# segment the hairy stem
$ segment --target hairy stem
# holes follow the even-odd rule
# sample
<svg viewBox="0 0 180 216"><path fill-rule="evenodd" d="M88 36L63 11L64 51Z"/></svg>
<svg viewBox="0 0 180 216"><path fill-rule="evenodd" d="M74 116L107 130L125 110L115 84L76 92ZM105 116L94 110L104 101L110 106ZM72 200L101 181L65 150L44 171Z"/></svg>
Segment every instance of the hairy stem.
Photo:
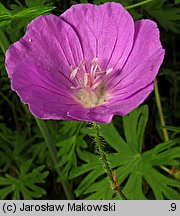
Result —
<svg viewBox="0 0 180 216"><path fill-rule="evenodd" d="M127 200L126 196L124 194L121 189L120 185L119 185L117 177L115 173L115 171L113 171L107 158L107 156L105 152L104 153L103 145L101 141L100 136L99 127L97 123L93 122L93 127L95 134L95 141L97 145L98 150L100 155L101 160L103 164L105 171L106 172L109 179L110 180L112 189L120 195L123 200Z"/></svg>
<svg viewBox="0 0 180 216"><path fill-rule="evenodd" d="M49 152L50 155L54 164L56 170L59 176L61 173L61 171L59 167L58 166L58 162L56 157L57 153L56 148L55 148L53 140L46 125L44 121L37 119L36 120L37 124L43 136L48 148ZM68 200L69 199L74 199L74 197L71 191L69 183L65 181L61 181L62 186L64 190L65 194Z"/></svg>

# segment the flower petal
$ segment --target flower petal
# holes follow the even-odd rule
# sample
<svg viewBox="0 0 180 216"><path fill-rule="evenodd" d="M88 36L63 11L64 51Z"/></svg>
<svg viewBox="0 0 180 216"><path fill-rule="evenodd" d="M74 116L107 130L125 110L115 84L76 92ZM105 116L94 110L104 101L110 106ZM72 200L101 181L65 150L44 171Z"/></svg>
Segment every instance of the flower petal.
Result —
<svg viewBox="0 0 180 216"><path fill-rule="evenodd" d="M80 106L75 100L68 90L64 88L64 89L59 85L57 85L56 80L52 78L50 73L48 77L48 72L34 64L28 61L24 61L16 67L11 77L12 89L17 92L19 96L24 103L29 105L33 114L40 118L46 119L69 119L69 117L67 118L67 113L72 107L76 109ZM38 113L37 109L38 107Z"/></svg>
<svg viewBox="0 0 180 216"><path fill-rule="evenodd" d="M71 71L71 66L76 67L83 58L82 50L81 45L77 36L72 27L65 22L60 18L56 16L52 15L46 16L41 16L32 21L27 27L27 31L23 38L19 41L12 45L10 47L7 51L6 56L6 67L8 74L10 78L16 66L22 62L25 58L29 58L34 59L34 62L42 67L47 68L56 67L63 76L69 78Z"/></svg>
<svg viewBox="0 0 180 216"><path fill-rule="evenodd" d="M145 87L150 83L151 83L154 78L156 75L163 60L164 56L164 51L163 49L159 49L153 56L145 60L145 61L138 65L130 71L129 70L129 74L121 80L121 82L116 86L112 86L114 87L110 90L107 91L112 92L113 96L114 97L118 100L119 99L123 100L123 99L128 97L136 92L141 89Z"/></svg>
<svg viewBox="0 0 180 216"><path fill-rule="evenodd" d="M27 31L24 37L9 48L6 54L6 68L12 84L12 89L16 91L22 101L28 105L32 113L36 116L43 119L63 119L68 120L91 121L102 123L106 123L110 122L114 114L124 115L130 112L146 99L147 96L152 92L154 85L152 81L156 75L164 57L164 53L159 38L159 32L157 26L153 21L147 20L138 21L134 23L129 13L119 3L106 3L99 6L88 4L80 4L72 7L59 17L52 15L38 17L29 24ZM89 73L92 62L97 57L98 63L97 68L102 72L110 72L105 74L102 77L103 94L105 90L110 99L99 106L90 108L84 107L80 101L76 98L77 94L73 92L77 87L79 73ZM83 61L85 65L84 68L79 67ZM84 79L85 86L88 84L88 79ZM84 74L80 74L81 79Z"/></svg>
<svg viewBox="0 0 180 216"><path fill-rule="evenodd" d="M153 80L156 75L163 60L165 52L160 42L159 31L156 23L150 20L135 21L135 30L134 43L133 48L126 63L121 71L115 75L112 79L107 80L107 86L109 86L109 90L112 87L114 92L121 88L125 88L131 84L132 89L135 88L134 91L142 88L149 84Z"/></svg>
<svg viewBox="0 0 180 216"><path fill-rule="evenodd" d="M84 57L86 61L91 62L94 57L97 57L101 67L104 70L111 68L115 68L120 69L124 64L131 50L133 42L134 30L134 23L132 18L128 12L118 3L106 3L99 6L95 5L87 4L78 4L73 6L60 16L75 29L81 41L83 47Z"/></svg>
<svg viewBox="0 0 180 216"><path fill-rule="evenodd" d="M85 108L77 109L78 110L72 109L72 110L68 112L68 116L74 119L74 120L85 121L93 122L104 123L108 123L112 120L113 114L106 108L108 107L100 106L99 107L93 108L89 108L83 109Z"/></svg>
<svg viewBox="0 0 180 216"><path fill-rule="evenodd" d="M110 102L109 100L109 105L108 107L114 115L125 115L132 111L134 109L139 105L144 102L144 101L153 90L154 88L154 82L152 82L152 83L145 87L146 88L141 89L130 96L122 100L117 100L117 99L115 96Z"/></svg>
<svg viewBox="0 0 180 216"><path fill-rule="evenodd" d="M28 104L31 111L36 117L44 119L61 119L70 120L91 121L95 121L101 123L106 123L110 121L112 117L112 114L105 113L99 108L94 108L90 109L82 107L82 105L75 100L71 93L68 89L63 88L57 83L55 78L53 77L46 71L30 61L26 60L17 66L11 77L12 89L17 92L22 101L26 104Z"/></svg>

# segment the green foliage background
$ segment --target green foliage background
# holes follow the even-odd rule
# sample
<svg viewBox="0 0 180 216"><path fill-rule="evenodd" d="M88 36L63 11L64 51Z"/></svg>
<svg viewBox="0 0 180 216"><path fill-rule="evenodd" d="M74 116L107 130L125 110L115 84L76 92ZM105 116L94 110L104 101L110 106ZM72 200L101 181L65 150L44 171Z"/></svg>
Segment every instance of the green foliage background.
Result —
<svg viewBox="0 0 180 216"><path fill-rule="evenodd" d="M52 13L59 15L72 5L78 3L88 3L100 4L108 1L102 0L81 0L77 1L49 0L0 0L0 199L120 199L112 191L97 152L94 141L94 133L91 123L86 123L66 121L43 121L35 119L30 113L10 87L10 83L4 66L5 52L9 45L22 37L29 22L37 16ZM100 125L101 138L113 169L115 169L120 183L128 199L180 199L180 173L179 169L180 147L180 68L180 51L178 46L180 30L180 0L148 0L144 1L134 0L113 0L124 5L135 19L149 18L154 20L158 23L161 33L161 40L166 52L165 60L157 77L164 114L170 139L165 141L163 135L156 104L154 93L139 107L126 116L115 116L109 125Z"/></svg>

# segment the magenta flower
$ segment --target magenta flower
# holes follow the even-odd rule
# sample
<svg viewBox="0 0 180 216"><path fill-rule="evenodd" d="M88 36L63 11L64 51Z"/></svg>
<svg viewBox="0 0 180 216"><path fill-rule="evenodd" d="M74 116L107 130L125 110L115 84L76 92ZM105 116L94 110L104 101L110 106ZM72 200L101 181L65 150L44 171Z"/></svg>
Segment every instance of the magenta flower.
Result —
<svg viewBox="0 0 180 216"><path fill-rule="evenodd" d="M153 90L154 85L153 80L157 73L164 57L164 50L161 45L159 37L159 31L155 22L148 20L142 20L134 22L129 13L119 3L106 3L99 6L88 4L78 4L73 6L59 17L53 15L41 16L32 21L28 26L26 34L17 42L8 49L6 55L6 68L12 84L12 89L17 92L23 102L28 105L32 113L39 118L46 119L58 119L88 121L93 121L103 123L109 123L114 115L124 115L130 112L145 100L146 98Z"/></svg>

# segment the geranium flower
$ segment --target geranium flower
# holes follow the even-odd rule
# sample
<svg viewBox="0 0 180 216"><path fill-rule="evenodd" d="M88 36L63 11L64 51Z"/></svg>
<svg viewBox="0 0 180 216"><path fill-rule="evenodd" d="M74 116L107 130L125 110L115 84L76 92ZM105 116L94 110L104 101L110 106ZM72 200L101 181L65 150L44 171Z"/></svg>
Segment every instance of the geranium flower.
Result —
<svg viewBox="0 0 180 216"><path fill-rule="evenodd" d="M159 37L159 31L156 23L150 20L142 20L134 22L130 14L118 3L106 3L99 6L88 4L78 4L73 6L59 17L54 15L40 16L35 19L28 25L26 34L17 42L8 49L6 55L6 68L12 85L12 89L17 92L22 101L29 106L30 111L38 118L47 119L58 119L88 121L93 121L103 123L109 123L114 115L124 115L130 112L145 100L148 95L153 91L154 84L153 80L157 73L164 57L164 50L161 45Z"/></svg>

